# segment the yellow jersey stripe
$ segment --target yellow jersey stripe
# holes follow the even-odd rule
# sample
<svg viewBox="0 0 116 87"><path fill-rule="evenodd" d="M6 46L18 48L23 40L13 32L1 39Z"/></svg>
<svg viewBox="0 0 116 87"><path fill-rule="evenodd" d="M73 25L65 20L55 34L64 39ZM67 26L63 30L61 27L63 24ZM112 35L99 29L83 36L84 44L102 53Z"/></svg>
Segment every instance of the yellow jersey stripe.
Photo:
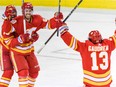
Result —
<svg viewBox="0 0 116 87"><path fill-rule="evenodd" d="M72 47L74 40L74 36L73 38L72 36L71 41L69 45L70 49Z"/></svg>
<svg viewBox="0 0 116 87"><path fill-rule="evenodd" d="M87 75L98 78L102 78L103 76L103 78L108 76L110 74L110 70L103 74L96 74L85 70L83 71L85 75Z"/></svg>
<svg viewBox="0 0 116 87"><path fill-rule="evenodd" d="M111 77L106 81L100 82L96 82L89 80L85 78L84 79L83 81L90 84L98 86L106 85L110 83L111 83L112 79L112 77Z"/></svg>

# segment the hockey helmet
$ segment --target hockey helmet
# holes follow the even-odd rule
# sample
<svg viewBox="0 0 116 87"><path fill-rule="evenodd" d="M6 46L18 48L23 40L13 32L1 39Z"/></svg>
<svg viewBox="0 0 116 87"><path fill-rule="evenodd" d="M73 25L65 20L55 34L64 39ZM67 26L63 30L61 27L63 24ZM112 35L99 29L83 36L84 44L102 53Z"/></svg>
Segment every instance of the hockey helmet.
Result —
<svg viewBox="0 0 116 87"><path fill-rule="evenodd" d="M16 8L12 5L8 5L7 7L6 5L5 14L7 17L10 16L13 18L17 16L17 12Z"/></svg>
<svg viewBox="0 0 116 87"><path fill-rule="evenodd" d="M31 9L33 12L33 5L29 2L24 2L21 8L22 8L22 12L24 15L24 10L27 9Z"/></svg>
<svg viewBox="0 0 116 87"><path fill-rule="evenodd" d="M97 30L93 30L89 33L88 38L91 42L95 44L103 42L102 41L102 37L99 31Z"/></svg>

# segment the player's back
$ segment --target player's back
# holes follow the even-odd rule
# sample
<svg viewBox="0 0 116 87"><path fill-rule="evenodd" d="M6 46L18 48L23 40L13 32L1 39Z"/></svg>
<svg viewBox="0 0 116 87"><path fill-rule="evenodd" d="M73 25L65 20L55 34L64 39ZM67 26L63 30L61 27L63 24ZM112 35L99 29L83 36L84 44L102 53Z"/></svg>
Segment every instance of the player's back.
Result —
<svg viewBox="0 0 116 87"><path fill-rule="evenodd" d="M112 80L110 72L110 58L112 50L115 48L114 42L107 39L105 39L101 42L103 43L94 44L88 40L85 43L85 45L82 45L84 49L81 50L84 50L80 52L80 53L82 57L83 70L84 74L84 83L86 84L99 86L101 85L105 85L110 84ZM80 46L78 47L81 47L81 43Z"/></svg>

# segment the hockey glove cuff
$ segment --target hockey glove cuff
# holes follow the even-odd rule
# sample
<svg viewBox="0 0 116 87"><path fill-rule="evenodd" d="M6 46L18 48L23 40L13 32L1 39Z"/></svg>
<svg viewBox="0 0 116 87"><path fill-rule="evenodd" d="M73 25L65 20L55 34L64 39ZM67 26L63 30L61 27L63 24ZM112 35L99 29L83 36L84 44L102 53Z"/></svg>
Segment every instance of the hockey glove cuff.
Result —
<svg viewBox="0 0 116 87"><path fill-rule="evenodd" d="M59 27L59 31L61 35L65 33L65 32L69 30L69 29L67 25L61 25L63 26Z"/></svg>

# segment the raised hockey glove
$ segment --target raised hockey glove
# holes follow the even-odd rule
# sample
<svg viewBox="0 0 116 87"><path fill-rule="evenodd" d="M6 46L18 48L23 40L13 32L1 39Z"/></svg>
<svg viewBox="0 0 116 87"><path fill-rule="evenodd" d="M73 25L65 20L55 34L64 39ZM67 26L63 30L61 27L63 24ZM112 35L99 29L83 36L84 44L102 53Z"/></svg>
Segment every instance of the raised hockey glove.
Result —
<svg viewBox="0 0 116 87"><path fill-rule="evenodd" d="M49 22L51 23L48 23L51 29L57 28L57 29L64 24L62 21L56 21L55 18L51 18Z"/></svg>
<svg viewBox="0 0 116 87"><path fill-rule="evenodd" d="M50 19L48 25L49 23L49 26L51 29L58 28L62 25L63 14L61 12L59 13L60 12L55 12L54 17Z"/></svg>
<svg viewBox="0 0 116 87"><path fill-rule="evenodd" d="M61 21L63 19L63 15L62 12L55 12L54 15L55 20L57 21Z"/></svg>
<svg viewBox="0 0 116 87"><path fill-rule="evenodd" d="M54 17L54 18L56 22L56 26L57 30L61 25L62 27L63 22L62 21L63 17L63 13L61 12L55 12Z"/></svg>
<svg viewBox="0 0 116 87"><path fill-rule="evenodd" d="M38 40L39 36L36 32L33 32L31 36L31 41L34 42Z"/></svg>
<svg viewBox="0 0 116 87"><path fill-rule="evenodd" d="M27 32L26 34L22 34L19 36L18 37L18 42L21 43L28 43L29 41L29 34Z"/></svg>
<svg viewBox="0 0 116 87"><path fill-rule="evenodd" d="M15 7L11 5L8 5L5 10L4 14L2 14L2 19L7 20L13 20L11 19L17 16L17 12Z"/></svg>
<svg viewBox="0 0 116 87"><path fill-rule="evenodd" d="M9 11L5 11L3 15L2 13L2 19L7 20L11 20L12 16L11 17L12 13L11 10L7 10Z"/></svg>
<svg viewBox="0 0 116 87"><path fill-rule="evenodd" d="M2 19L7 20L11 20L11 10L7 11L5 11L3 15L2 13Z"/></svg>

